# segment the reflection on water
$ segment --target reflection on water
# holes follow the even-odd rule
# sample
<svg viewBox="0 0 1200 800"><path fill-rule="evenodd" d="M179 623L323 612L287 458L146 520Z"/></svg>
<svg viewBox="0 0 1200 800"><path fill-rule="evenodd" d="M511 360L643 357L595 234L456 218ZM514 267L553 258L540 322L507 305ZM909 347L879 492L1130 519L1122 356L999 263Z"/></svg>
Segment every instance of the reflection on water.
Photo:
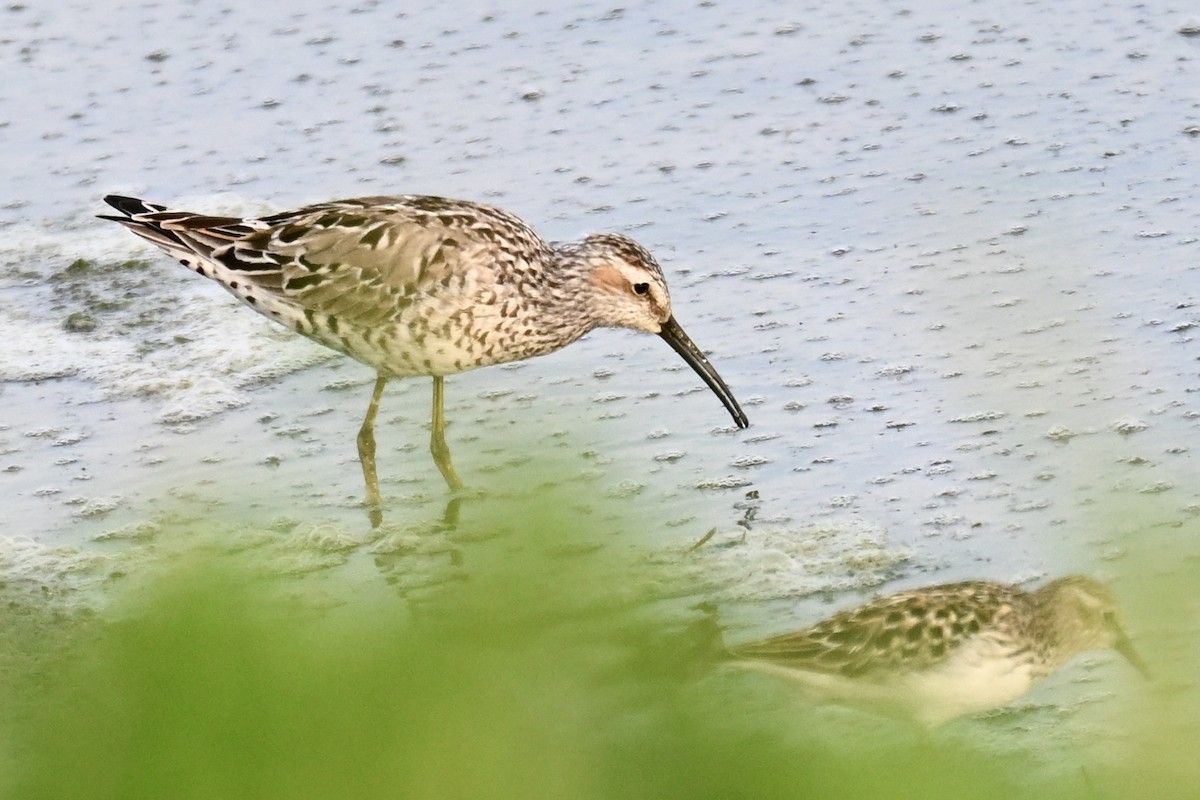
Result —
<svg viewBox="0 0 1200 800"><path fill-rule="evenodd" d="M1194 758L1183 759L1194 717L1194 692L1178 693L1156 711L1151 705L1163 686L1191 686L1184 653L1164 653L1162 623L1135 625L1158 673L1150 691L1126 694L1143 716L1125 716L1117 697L1103 703L1109 733L1055 717L1053 728L967 725L916 741L905 726L879 725L866 714L815 726L801 704L773 702L771 682L741 680L735 670L713 669L713 631L696 628L697 586L680 584L676 575L723 541L718 535L690 554L681 542L674 561L626 547L610 534L648 521L585 512L586 493L538 484L540 491L451 502L420 527L387 526L381 539L363 540L299 523L269 531L167 521L141 538L106 543L116 560L83 563L31 545L9 549L0 631L12 646L0 664L0 704L10 712L0 724L0 796L193 796L180 788L218 783L211 796L244 796L244 780L268 787L255 796L344 796L347 787L388 786L389 796L435 797L453 793L465 797L701 797L892 796L898 784L923 797L1077 797L1082 765L1096 785L1140 785L1153 769L1159 783L1191 784ZM831 670L852 686L902 672L894 665L921 663L918 682L893 685L898 704L912 694L951 719L972 692L998 704L1087 647L1111 646L1128 652L1111 594L1090 578L1063 578L1033 592L993 583L970 583L910 592L845 613L800 634L734 649L744 662L765 654L752 649L821 632ZM20 587L11 566L36 560L36 575L58 569L79 584ZM1192 586L1157 582L1152 597L1171 611L1184 608ZM858 641L887 643L886 656L849 657ZM1122 599L1132 613L1147 590L1122 582ZM952 653L975 656L956 672L942 668ZM100 581L107 603L91 606L90 580ZM749 543L765 531L737 525ZM1005 683L1004 664L1023 684Z"/></svg>
<svg viewBox="0 0 1200 800"><path fill-rule="evenodd" d="M1083 575L1059 578L1034 591L994 582L972 581L931 586L895 594L837 614L811 627L763 640L729 648L739 665L781 675L798 683L809 696L908 716L931 728L967 714L987 710L1011 702L1085 650L1113 648L1145 674L1145 668L1122 627L1115 598L1105 585Z"/></svg>

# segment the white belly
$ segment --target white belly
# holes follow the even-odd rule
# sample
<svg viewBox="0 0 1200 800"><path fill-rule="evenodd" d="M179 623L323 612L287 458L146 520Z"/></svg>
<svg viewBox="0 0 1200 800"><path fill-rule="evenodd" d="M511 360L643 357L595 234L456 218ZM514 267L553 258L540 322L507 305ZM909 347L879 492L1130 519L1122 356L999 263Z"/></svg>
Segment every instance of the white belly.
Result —
<svg viewBox="0 0 1200 800"><path fill-rule="evenodd" d="M925 670L881 672L862 677L853 677L787 667L765 661L743 660L734 662L739 666L783 677L801 686L808 697L821 702L836 702L909 717L932 729L960 716L994 708L1009 703L1029 690L1036 680L1028 661L1005 658L1001 653L1008 652L981 635L965 644L941 663Z"/></svg>

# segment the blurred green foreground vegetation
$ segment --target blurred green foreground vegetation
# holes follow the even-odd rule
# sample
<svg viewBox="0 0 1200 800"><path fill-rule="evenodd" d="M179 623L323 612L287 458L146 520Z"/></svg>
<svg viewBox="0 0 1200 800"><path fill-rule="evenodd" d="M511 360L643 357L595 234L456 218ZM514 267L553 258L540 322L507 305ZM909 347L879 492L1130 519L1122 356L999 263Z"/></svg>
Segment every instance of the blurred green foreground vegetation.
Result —
<svg viewBox="0 0 1200 800"><path fill-rule="evenodd" d="M589 533L559 499L507 521L524 529L502 545L470 549L470 572L418 604L407 601L384 582L335 603L313 603L304 578L264 576L253 554L214 554L214 548L121 583L105 611L75 619L27 615L24 623L55 635L20 635L21 625L11 625L0 695L0 796L7 798L305 798L689 798L1087 798L1200 796L1195 740L1181 741L1176 731L1199 725L1194 700L1162 702L1156 711L1129 721L1127 753L1098 760L1082 748L1077 762L1050 769L1032 762L1036 741L998 752L969 734L990 721L965 720L949 732L925 736L896 721L861 739L827 727L839 717L812 711L770 681L716 668L704 615L684 603L634 602L612 588L622 569L604 549L570 554L571 543L589 541ZM1158 582L1154 600L1191 610L1190 587Z"/></svg>

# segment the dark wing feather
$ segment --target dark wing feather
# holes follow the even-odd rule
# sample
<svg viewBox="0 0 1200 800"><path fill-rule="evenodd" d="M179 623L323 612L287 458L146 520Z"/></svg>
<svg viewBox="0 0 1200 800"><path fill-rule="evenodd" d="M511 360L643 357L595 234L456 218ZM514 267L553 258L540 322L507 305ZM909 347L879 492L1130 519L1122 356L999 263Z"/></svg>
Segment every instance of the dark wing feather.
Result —
<svg viewBox="0 0 1200 800"><path fill-rule="evenodd" d="M488 206L443 198L420 196L368 197L323 203L288 212L246 220L173 211L131 198L112 196L105 199L127 217L111 217L188 264L192 254L222 267L239 280L261 287L313 311L346 317L364 325L379 324L418 295L463 282L466 265L509 263L518 271L546 257L549 247L527 225L513 215Z"/></svg>
<svg viewBox="0 0 1200 800"><path fill-rule="evenodd" d="M366 198L321 204L263 220L269 226L251 233L214 252L214 256L231 269L253 270L264 278L278 275L278 291L308 308L352 319L363 325L379 324L422 294L460 290L468 278L468 267L514 266L518 271L546 257L547 245L519 219L491 207L437 198L407 196L394 198Z"/></svg>
<svg viewBox="0 0 1200 800"><path fill-rule="evenodd" d="M731 648L735 657L762 660L785 666L857 677L880 671L914 670L931 667L999 618L1012 613L1017 605L1027 601L1028 595L1018 589L988 582L962 582L902 593L870 602L857 608L843 611L807 629Z"/></svg>

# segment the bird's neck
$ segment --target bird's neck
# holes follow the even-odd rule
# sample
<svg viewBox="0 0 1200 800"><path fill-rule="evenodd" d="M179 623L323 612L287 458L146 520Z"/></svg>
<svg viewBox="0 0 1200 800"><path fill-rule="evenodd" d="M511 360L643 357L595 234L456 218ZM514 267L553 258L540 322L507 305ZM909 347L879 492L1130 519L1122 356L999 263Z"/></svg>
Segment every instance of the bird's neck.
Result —
<svg viewBox="0 0 1200 800"><path fill-rule="evenodd" d="M540 293L547 303L554 306L553 313L565 322L569 318L568 326L578 327L580 337L597 326L596 315L590 303L595 294L592 284L593 265L588 261L584 250L577 241L554 246L550 257L545 261L538 285Z"/></svg>
<svg viewBox="0 0 1200 800"><path fill-rule="evenodd" d="M1088 647L1089 633L1076 611L1066 607L1052 596L1041 598L1041 611L1034 618L1040 620L1043 627L1038 638L1045 645L1048 668L1052 671L1063 665L1077 654Z"/></svg>

